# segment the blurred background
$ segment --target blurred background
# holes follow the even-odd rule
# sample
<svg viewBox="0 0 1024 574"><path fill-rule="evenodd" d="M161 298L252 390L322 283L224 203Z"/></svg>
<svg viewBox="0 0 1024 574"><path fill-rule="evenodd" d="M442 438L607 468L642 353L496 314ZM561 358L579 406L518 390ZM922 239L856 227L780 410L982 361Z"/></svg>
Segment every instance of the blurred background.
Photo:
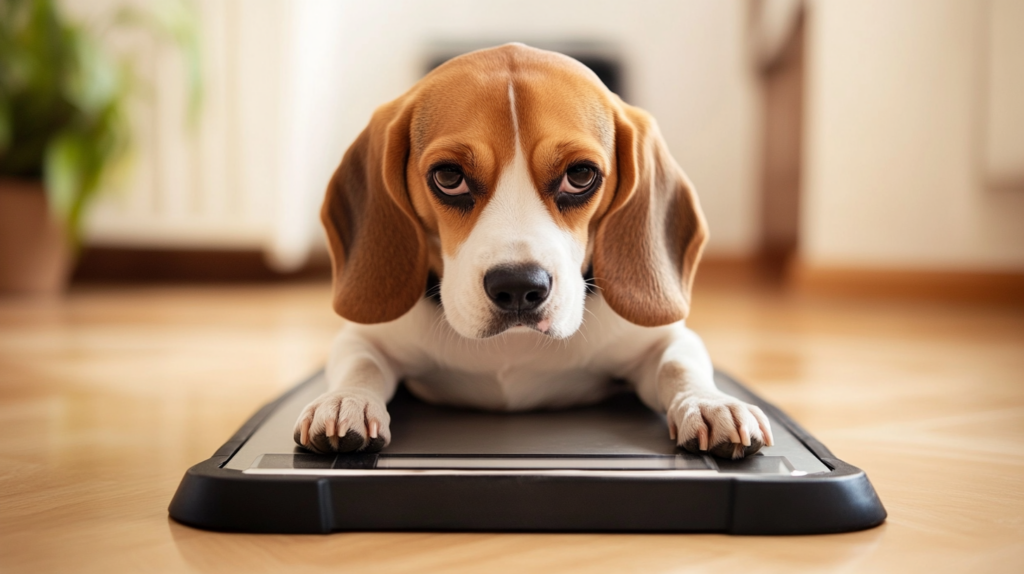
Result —
<svg viewBox="0 0 1024 574"><path fill-rule="evenodd" d="M340 564L382 571L678 571L680 563L707 570L887 572L928 571L1024 572L1024 226L1024 0L387 0L0 0L0 564L12 571L296 571L336 572ZM811 553L806 538L743 540L710 537L387 533L298 538L204 533L168 520L166 507L185 470L217 450L259 407L322 366L342 320L330 308L329 260L317 215L327 180L376 107L400 95L439 62L463 52L513 41L561 51L591 66L615 92L656 116L671 152L697 187L712 235L695 284L695 304L686 324L702 336L716 365L783 409L843 458L867 471L892 517L882 529L816 539Z"/></svg>
<svg viewBox="0 0 1024 574"><path fill-rule="evenodd" d="M1018 0L776 0L601 2L568 0L359 2L260 0L206 0L190 3L65 0L55 10L133 75L119 108L127 131L124 148L89 191L73 228L83 250L64 259L78 269L72 274L39 255L26 256L33 229L47 226L45 216L15 215L10 190L0 204L8 234L0 236L0 257L42 267L8 284L7 291L31 289L26 276L88 280L255 279L326 274L327 257L317 214L326 183L348 145L364 127L375 107L400 95L435 65L459 53L512 41L563 51L586 62L627 100L657 117L672 153L697 186L711 230L706 269L767 271L788 285L814 290L866 290L961 293L1014 298L1024 290L1024 2ZM3 173L9 190L35 178L59 188L51 163L44 170ZM156 22L151 27L109 25L126 7ZM50 189L50 212L67 221L54 196ZM5 154L19 148L16 132ZM38 4L8 0L10 6Z"/></svg>

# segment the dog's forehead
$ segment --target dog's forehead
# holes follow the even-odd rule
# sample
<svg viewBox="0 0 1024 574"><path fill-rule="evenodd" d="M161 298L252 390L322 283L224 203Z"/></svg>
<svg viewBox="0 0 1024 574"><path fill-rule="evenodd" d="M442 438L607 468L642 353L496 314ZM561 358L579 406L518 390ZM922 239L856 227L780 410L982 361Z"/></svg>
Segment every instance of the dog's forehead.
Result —
<svg viewBox="0 0 1024 574"><path fill-rule="evenodd" d="M513 82L520 133L528 141L538 142L545 139L559 139L570 141L581 136L591 138L606 152L610 153L614 144L614 117L609 92L588 69L583 68L587 73L568 67L540 68L523 70Z"/></svg>
<svg viewBox="0 0 1024 574"><path fill-rule="evenodd" d="M522 143L530 148L535 143L552 137L567 141L591 140L608 153L613 148L614 125L610 94L592 71L573 59L557 54L516 45L472 53L449 61L423 79L417 89L410 133L413 154L420 155L435 142L487 145L502 164L511 159L518 134Z"/></svg>
<svg viewBox="0 0 1024 574"><path fill-rule="evenodd" d="M452 140L492 141L507 146L513 145L515 130L509 108L507 91L508 77L497 70L480 69L475 73L451 70L443 74L433 74L424 79L418 87L411 122L411 145L413 153L422 154L429 145L440 138Z"/></svg>

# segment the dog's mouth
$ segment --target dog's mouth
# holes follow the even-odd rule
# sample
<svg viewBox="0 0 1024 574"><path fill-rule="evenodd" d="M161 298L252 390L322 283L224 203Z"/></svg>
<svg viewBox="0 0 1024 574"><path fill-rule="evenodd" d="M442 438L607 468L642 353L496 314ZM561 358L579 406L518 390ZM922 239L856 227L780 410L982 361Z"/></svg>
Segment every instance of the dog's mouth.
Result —
<svg viewBox="0 0 1024 574"><path fill-rule="evenodd" d="M519 312L501 312L495 315L490 324L481 334L480 338L489 338L513 329L532 330L550 336L551 320L538 311Z"/></svg>

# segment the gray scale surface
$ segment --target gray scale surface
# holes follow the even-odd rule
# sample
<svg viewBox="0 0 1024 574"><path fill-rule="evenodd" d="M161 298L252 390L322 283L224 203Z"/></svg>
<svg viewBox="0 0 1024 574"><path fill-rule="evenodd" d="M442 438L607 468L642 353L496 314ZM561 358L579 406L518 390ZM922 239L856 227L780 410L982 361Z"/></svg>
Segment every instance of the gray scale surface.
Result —
<svg viewBox="0 0 1024 574"><path fill-rule="evenodd" d="M388 406L391 417L392 443L379 454L316 455L296 446L293 440L294 423L302 409L326 389L326 380L321 373L289 395L221 468L263 475L336 475L490 473L553 473L620 474L653 473L682 479L722 475L804 476L830 472L829 468L782 424L772 419L775 444L746 459L732 461L690 454L677 448L669 439L664 416L651 411L631 393L619 394L598 405L567 410L520 413L485 412L427 405L401 390ZM715 374L718 388L743 400L751 400L744 389L726 377Z"/></svg>

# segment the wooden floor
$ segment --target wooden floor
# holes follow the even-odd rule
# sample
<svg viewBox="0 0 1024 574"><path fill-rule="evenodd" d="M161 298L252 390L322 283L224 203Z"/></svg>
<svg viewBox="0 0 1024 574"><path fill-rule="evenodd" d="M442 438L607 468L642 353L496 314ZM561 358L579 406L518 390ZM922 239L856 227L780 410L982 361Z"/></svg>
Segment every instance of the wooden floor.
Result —
<svg viewBox="0 0 1024 574"><path fill-rule="evenodd" d="M880 528L851 534L810 537L735 537L719 535L655 535L354 533L323 536L267 536L209 533L169 521L166 507L185 469L211 454L258 407L321 365L338 320L329 312L327 284L310 284L242 287L78 288L63 302L0 300L0 572L87 572L91 571L308 572L680 572L1024 572L1024 312L1019 308L799 298L771 289L699 284L691 326L703 335L716 362L792 415L844 459L866 470L890 513Z"/></svg>

